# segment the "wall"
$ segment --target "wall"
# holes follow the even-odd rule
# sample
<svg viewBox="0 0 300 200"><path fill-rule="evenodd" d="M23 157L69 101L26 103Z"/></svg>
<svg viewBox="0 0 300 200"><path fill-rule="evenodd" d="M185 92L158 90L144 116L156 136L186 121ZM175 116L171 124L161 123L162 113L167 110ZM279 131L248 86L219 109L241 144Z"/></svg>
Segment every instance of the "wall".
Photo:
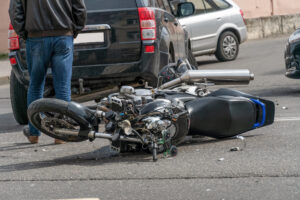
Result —
<svg viewBox="0 0 300 200"><path fill-rule="evenodd" d="M300 13L300 5L299 0L232 0L234 1L241 7L245 14L246 19L247 18L254 18L271 16L276 15L288 15L293 14Z"/></svg>
<svg viewBox="0 0 300 200"><path fill-rule="evenodd" d="M272 11L272 9L271 0L234 0L241 8L243 11L245 15L245 18L254 18L259 17L270 16Z"/></svg>
<svg viewBox="0 0 300 200"><path fill-rule="evenodd" d="M8 47L8 34L9 18L8 14L9 0L0 0L1 1L0 14L0 53L4 53L9 51L7 49Z"/></svg>

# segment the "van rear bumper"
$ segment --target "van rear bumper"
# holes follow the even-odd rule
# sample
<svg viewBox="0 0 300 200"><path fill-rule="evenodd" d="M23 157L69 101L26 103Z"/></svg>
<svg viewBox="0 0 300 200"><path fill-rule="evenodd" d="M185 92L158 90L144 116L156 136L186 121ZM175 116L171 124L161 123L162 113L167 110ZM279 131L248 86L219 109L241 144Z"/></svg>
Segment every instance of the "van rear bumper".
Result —
<svg viewBox="0 0 300 200"><path fill-rule="evenodd" d="M134 84L142 80L148 82L152 86L156 86L160 66L164 66L159 62L164 59L160 59L161 56L159 52L154 53L142 53L141 58L139 61L127 63L120 63L100 65L95 65L73 66L72 77L72 92L79 91L80 82L83 82L83 87L89 89L86 91L92 92L95 90L100 90L109 86L118 86L126 84ZM26 88L28 88L30 78L28 72L28 70L21 66L21 62L19 62L18 57L16 52L11 52L8 57L15 57L17 60L17 64L13 65L12 69L16 76L19 82ZM52 87L52 79L51 70L49 67L48 74L46 80L46 87L48 86Z"/></svg>

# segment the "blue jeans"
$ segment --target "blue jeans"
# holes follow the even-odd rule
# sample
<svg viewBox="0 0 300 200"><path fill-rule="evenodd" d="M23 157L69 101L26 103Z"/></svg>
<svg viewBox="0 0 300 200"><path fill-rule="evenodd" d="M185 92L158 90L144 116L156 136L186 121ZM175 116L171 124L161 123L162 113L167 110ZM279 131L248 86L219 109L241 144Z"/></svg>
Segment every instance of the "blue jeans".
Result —
<svg viewBox="0 0 300 200"><path fill-rule="evenodd" d="M28 107L33 101L43 98L44 85L48 67L51 67L52 71L53 83L56 98L67 101L71 101L71 80L72 74L73 52L73 36L57 36L55 37L51 37L29 38L26 41L26 52L28 69L30 77L30 82L28 91L27 102ZM29 123L29 127L30 135L35 136L40 136L40 132Z"/></svg>

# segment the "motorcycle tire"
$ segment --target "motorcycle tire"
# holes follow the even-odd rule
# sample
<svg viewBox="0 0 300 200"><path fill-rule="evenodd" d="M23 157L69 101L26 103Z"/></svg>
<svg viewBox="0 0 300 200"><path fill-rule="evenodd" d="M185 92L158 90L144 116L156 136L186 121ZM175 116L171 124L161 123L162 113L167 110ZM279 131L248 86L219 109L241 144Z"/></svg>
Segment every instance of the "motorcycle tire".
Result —
<svg viewBox="0 0 300 200"><path fill-rule="evenodd" d="M31 104L28 109L28 118L32 125L36 128L50 137L58 139L69 142L79 142L87 140L88 138L87 136L75 135L70 135L58 134L54 132L56 126L61 126L65 123L67 125L75 127L71 130L71 127L62 130L71 131L76 131L79 132L88 128L84 120L79 117L75 117L77 116L67 108L69 108L69 102L61 100L55 99L51 99L43 98L45 99L40 99L36 101ZM43 120L52 120L55 125L49 125L49 127L43 125ZM63 116L63 119L58 119L54 116ZM52 115L52 117L46 116L48 115ZM58 127L61 128L63 127Z"/></svg>

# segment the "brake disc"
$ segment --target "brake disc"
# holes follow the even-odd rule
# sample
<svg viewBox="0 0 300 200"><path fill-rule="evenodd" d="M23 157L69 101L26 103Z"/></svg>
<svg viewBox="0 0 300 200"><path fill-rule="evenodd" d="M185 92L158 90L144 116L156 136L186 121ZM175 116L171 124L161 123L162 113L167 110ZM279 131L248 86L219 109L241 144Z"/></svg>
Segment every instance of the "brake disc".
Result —
<svg viewBox="0 0 300 200"><path fill-rule="evenodd" d="M77 138L79 133L79 129L78 129L73 125L65 119L61 119L52 117L44 117L46 118L42 118L41 123L42 126L45 130L54 134L61 137L67 137L71 140Z"/></svg>

